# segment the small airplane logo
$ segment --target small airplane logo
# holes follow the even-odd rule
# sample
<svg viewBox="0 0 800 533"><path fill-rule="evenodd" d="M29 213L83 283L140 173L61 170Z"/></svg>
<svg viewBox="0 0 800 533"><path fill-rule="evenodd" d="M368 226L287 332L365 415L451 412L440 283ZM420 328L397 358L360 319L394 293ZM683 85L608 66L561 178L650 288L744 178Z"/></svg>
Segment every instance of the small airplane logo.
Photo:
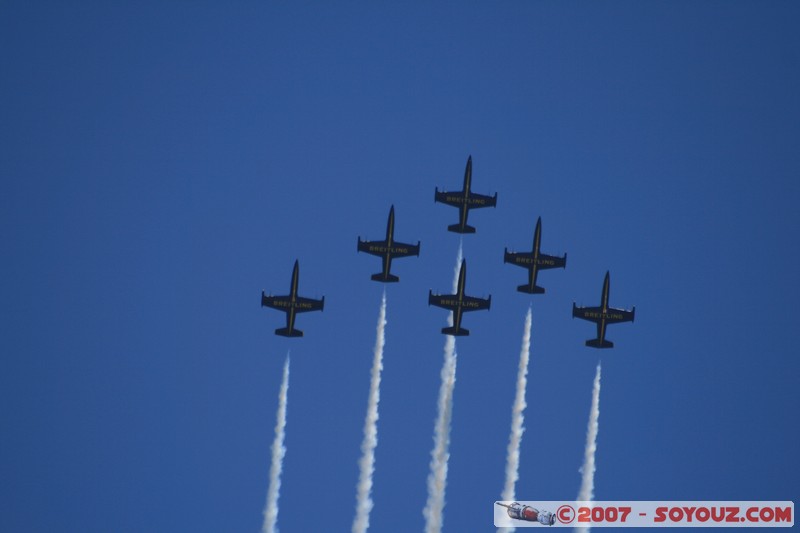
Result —
<svg viewBox="0 0 800 533"><path fill-rule="evenodd" d="M505 504L501 502L494 502L500 506L505 507L510 518L518 520L533 522L538 522L543 525L551 526L555 523L556 517L552 512L546 511L541 511L532 507L515 502L509 504Z"/></svg>

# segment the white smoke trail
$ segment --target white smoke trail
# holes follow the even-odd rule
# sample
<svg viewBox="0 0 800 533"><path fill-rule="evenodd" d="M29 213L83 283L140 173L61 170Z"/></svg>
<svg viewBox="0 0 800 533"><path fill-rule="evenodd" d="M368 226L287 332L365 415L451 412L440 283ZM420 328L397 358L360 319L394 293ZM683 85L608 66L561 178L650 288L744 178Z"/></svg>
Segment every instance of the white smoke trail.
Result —
<svg viewBox="0 0 800 533"><path fill-rule="evenodd" d="M599 402L601 371L601 366L599 362L596 369L596 374L593 385L592 400L588 425L585 452L584 462L580 471L582 474L582 480L580 489L577 498L578 501L591 501L594 496L595 455L597 447L596 441L599 427ZM588 527L575 528L576 531L586 532L590 531Z"/></svg>
<svg viewBox="0 0 800 533"><path fill-rule="evenodd" d="M443 523L443 510L445 503L445 494L449 454L449 446L453 393L455 380L457 356L455 350L455 337L448 335L445 342L444 351L444 359L441 371L441 382L437 407L438 413L434 431L434 447L431 453L430 472L427 480L428 490L428 498L423 513L426 520L425 533L440 533ZM460 243L454 272L453 293L458 290L458 277L463 256L461 243ZM448 325L453 326L452 312L448 320Z"/></svg>
<svg viewBox="0 0 800 533"><path fill-rule="evenodd" d="M506 476L504 489L501 496L501 500L510 501L515 499L515 484L519 477L520 445L525 428L523 426L525 409L527 405L525 398L530 348L532 317L532 312L530 306L525 319L519 363L516 392L514 403L512 407L512 420L507 453ZM498 531L509 533L513 532L516 528L502 528Z"/></svg>
<svg viewBox="0 0 800 533"><path fill-rule="evenodd" d="M365 533L369 525L369 514L373 507L373 502L370 496L373 483L373 478L375 458L375 449L377 445L377 436L378 406L380 399L380 388L381 374L383 367L383 351L385 343L386 307L386 292L384 289L378 320L370 387L367 411L364 428L364 436L361 447L362 456L359 462L360 473L357 488L356 514L352 528L352 533Z"/></svg>
<svg viewBox="0 0 800 533"><path fill-rule="evenodd" d="M284 444L287 406L290 356L287 352L287 357L284 365L282 382L279 395L279 405L277 413L277 422L275 428L275 436L272 447L272 457L270 471L270 480L264 512L264 521L262 529L262 533L277 533L278 498L280 489L283 461L286 451Z"/></svg>

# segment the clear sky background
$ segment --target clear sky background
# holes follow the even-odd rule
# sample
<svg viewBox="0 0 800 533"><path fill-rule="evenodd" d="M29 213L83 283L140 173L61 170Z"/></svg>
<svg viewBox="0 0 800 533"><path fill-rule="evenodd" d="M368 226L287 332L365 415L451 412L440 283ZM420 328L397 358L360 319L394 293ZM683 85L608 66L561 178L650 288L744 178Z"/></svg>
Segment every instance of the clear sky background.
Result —
<svg viewBox="0 0 800 533"><path fill-rule="evenodd" d="M800 493L798 274L800 214L800 8L793 2L524 2L352 3L196 2L6 2L0 8L0 231L3 252L0 396L0 530L7 531L133 532L256 531L261 527L282 365L291 348L287 440L278 526L288 532L350 531L381 286L368 278L380 269L379 259L356 252L356 238L382 239L390 205L397 207L396 239L422 243L421 256L394 263L402 282L387 287L388 319L371 524L373 531L421 531L447 312L427 305L427 291L448 292L460 236L446 231L458 210L433 202L434 188L459 189L468 154L474 156L473 190L498 196L497 208L471 212L478 233L463 237L470 295L492 297L492 311L465 315L472 336L457 340L458 361L444 530L491 531L492 507L503 487L510 415L525 312L533 304L533 331L526 420L517 493L518 499L567 500L577 495L595 365L603 359L595 497L602 500L798 500ZM529 250L537 216L543 219L543 252L568 255L567 269L541 273L546 294L533 297L515 291L526 271L502 263L503 248ZM284 315L259 306L260 290L285 295L295 259L300 259L300 293L326 299L325 312L300 315L301 340L276 337ZM570 317L571 304L598 305L605 270L611 270L611 305L637 309L636 322L609 327L612 351L586 348L595 326Z"/></svg>

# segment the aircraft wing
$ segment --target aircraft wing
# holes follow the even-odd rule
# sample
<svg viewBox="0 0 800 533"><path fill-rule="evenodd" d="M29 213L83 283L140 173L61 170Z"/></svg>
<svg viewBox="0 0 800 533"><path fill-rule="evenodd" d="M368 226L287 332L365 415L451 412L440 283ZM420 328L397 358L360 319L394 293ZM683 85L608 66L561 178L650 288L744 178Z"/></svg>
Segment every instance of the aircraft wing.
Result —
<svg viewBox="0 0 800 533"><path fill-rule="evenodd" d="M631 311L627 310L612 308L608 308L608 318L605 320L609 323L633 322L635 314L635 306Z"/></svg>
<svg viewBox="0 0 800 533"><path fill-rule="evenodd" d="M538 268L541 270L555 268L565 268L566 262L566 256L564 257L553 256L539 253L539 260Z"/></svg>
<svg viewBox="0 0 800 533"><path fill-rule="evenodd" d="M313 311L322 311L324 306L324 297L320 300L310 299L312 298L297 297L295 305L295 312L299 313Z"/></svg>
<svg viewBox="0 0 800 533"><path fill-rule="evenodd" d="M439 202L454 206L459 207L464 204L464 193L461 191L454 192L438 191L438 188L435 192L435 202Z"/></svg>
<svg viewBox="0 0 800 533"><path fill-rule="evenodd" d="M528 252L510 252L506 251L504 254L504 263L510 263L517 266L530 269L533 265L533 254Z"/></svg>
<svg viewBox="0 0 800 533"><path fill-rule="evenodd" d="M476 297L464 296L463 300L462 309L465 312L470 311L485 310L483 309L489 310L491 303L491 296L487 299L478 298Z"/></svg>
<svg viewBox="0 0 800 533"><path fill-rule="evenodd" d="M470 192L468 199L469 208L473 208L492 207L496 206L497 195L492 196L484 195L479 194Z"/></svg>
<svg viewBox="0 0 800 533"><path fill-rule="evenodd" d="M633 321L635 316L635 308L629 311L621 309L609 308L604 315L601 307L578 307L573 304L572 316L597 323L603 321L608 324Z"/></svg>
<svg viewBox="0 0 800 533"><path fill-rule="evenodd" d="M433 295L429 290L429 305L433 305L450 310L454 310L458 307L456 295Z"/></svg>
<svg viewBox="0 0 800 533"><path fill-rule="evenodd" d="M602 307L578 307L573 304L572 316L582 319L598 323L602 320Z"/></svg>
<svg viewBox="0 0 800 533"><path fill-rule="evenodd" d="M419 256L420 244L415 245L398 242L394 242L390 254L393 257Z"/></svg>
<svg viewBox="0 0 800 533"><path fill-rule="evenodd" d="M385 257L387 253L387 248L389 248L387 241L362 241L359 239L357 247L358 251L381 257ZM415 245L393 241L390 251L388 249L389 255L393 258L398 257L415 256L419 256L420 244Z"/></svg>
<svg viewBox="0 0 800 533"><path fill-rule="evenodd" d="M266 296L262 291L261 305L286 311L288 310L291 304L291 300L290 296Z"/></svg>
<svg viewBox="0 0 800 533"><path fill-rule="evenodd" d="M388 245L387 241L362 241L359 237L357 249L360 252L364 252L373 255L378 256L382 256L386 254L386 248Z"/></svg>

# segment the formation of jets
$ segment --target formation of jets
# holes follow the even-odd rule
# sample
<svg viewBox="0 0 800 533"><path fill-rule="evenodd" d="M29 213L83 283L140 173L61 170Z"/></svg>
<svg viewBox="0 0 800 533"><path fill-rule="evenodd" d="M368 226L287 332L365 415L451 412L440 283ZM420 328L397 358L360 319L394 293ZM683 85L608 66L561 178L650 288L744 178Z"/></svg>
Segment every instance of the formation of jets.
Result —
<svg viewBox="0 0 800 533"><path fill-rule="evenodd" d="M371 275L372 280L385 283L399 282L399 277L390 272L393 259L420 255L420 241L416 245L399 242L394 240L395 212L393 204L389 211L385 240L368 242L358 237L357 252L364 252L381 258L382 264L381 272ZM517 291L533 295L545 293L545 289L537 285L537 276L541 270L566 267L567 253L560 257L543 253L540 249L542 225L540 216L534 230L532 251L528 252L509 252L507 247L504 252L504 262L528 269L528 282L517 287ZM469 296L465 293L466 275L466 260L462 260L459 273L456 294L434 294L429 290L428 304L447 309L452 312L452 325L441 329L442 334L457 336L468 336L470 331L461 326L463 312L487 310L491 307L491 295L486 299ZM573 301L572 316L597 323L597 338L586 341L584 345L595 348L613 348L613 343L605 338L607 325L622 322L634 322L635 307L630 310L609 307L610 272L606 272L600 305L596 307L578 307ZM299 264L297 260L294 265L289 296L267 296L262 290L261 307L270 307L286 313L286 328L275 329L275 334L288 337L302 337L304 333L294 327L296 314L311 311L322 311L324 306L324 296L319 300L298 296ZM462 191L453 192L435 191L434 201L457 207L459 211L459 223L447 226L449 231L465 234L477 232L474 227L466 224L470 208L496 207L497 195L489 196L471 192L472 170L472 156L467 160Z"/></svg>

